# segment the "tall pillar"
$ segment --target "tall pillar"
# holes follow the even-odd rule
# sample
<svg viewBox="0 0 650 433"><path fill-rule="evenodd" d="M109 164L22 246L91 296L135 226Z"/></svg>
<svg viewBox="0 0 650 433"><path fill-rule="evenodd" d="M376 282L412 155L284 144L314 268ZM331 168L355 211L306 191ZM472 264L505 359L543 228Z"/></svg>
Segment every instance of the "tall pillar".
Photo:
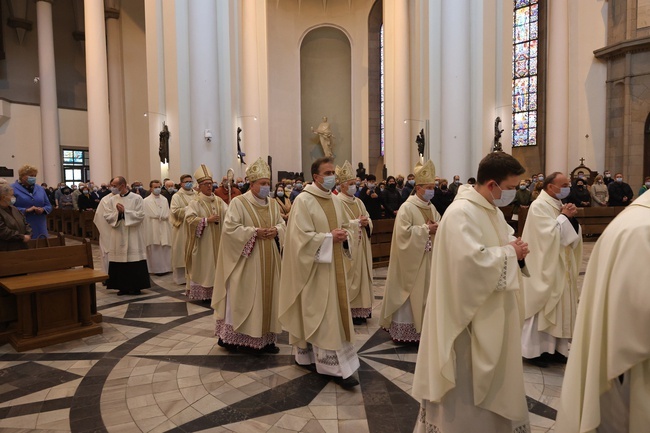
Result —
<svg viewBox="0 0 650 433"><path fill-rule="evenodd" d="M413 170L409 147L412 140L409 136L410 127L410 111L409 28L409 2L403 1L384 2L383 8L384 24L385 58L385 106L386 123L385 128L386 154L386 163L389 174L408 174Z"/></svg>
<svg viewBox="0 0 650 433"><path fill-rule="evenodd" d="M206 164L215 176L221 176L221 165L219 149L227 143L220 143L219 108L220 104L218 88L218 70L217 49L218 33L216 24L217 20L217 6L215 0L193 0L188 2L189 34L190 105L190 130L193 171L197 168L199 164ZM212 137L209 142L205 137L205 130L210 130Z"/></svg>
<svg viewBox="0 0 650 433"><path fill-rule="evenodd" d="M548 38L548 73L546 94L547 100L546 113L546 147L545 172L561 171L566 173L568 169L568 157L567 153L569 124L569 106L568 102L569 88L569 27L568 6L569 0L555 0L548 3L548 21L549 25Z"/></svg>
<svg viewBox="0 0 650 433"><path fill-rule="evenodd" d="M89 143L90 175L96 182L102 182L112 177L111 164L110 133L106 37L105 28L104 0L84 0L85 43L86 47L86 69Z"/></svg>
<svg viewBox="0 0 650 433"><path fill-rule="evenodd" d="M44 181L50 185L57 185L62 179L61 155L60 144L56 78L55 59L53 39L52 0L39 0L36 4L37 10L38 42L38 51L40 87L41 135L43 162L42 172Z"/></svg>
<svg viewBox="0 0 650 433"><path fill-rule="evenodd" d="M241 3L242 12L241 16L242 34L242 49L240 90L241 94L241 110L239 114L239 123L243 131L242 134L245 139L243 145L249 161L255 161L259 156L266 160L267 155L262 153L260 126L260 95L257 35L258 31L256 13L257 1L245 1Z"/></svg>
<svg viewBox="0 0 650 433"><path fill-rule="evenodd" d="M441 145L441 160L436 172L450 180L454 175L458 175L464 180L475 172L471 166L471 129L468 119L471 107L471 57L470 32L467 28L467 17L471 16L470 0L443 0L441 7L441 22L442 26L441 45L441 78L440 101L441 131L440 135Z"/></svg>
<svg viewBox="0 0 650 433"><path fill-rule="evenodd" d="M108 87L109 107L111 164L114 173L126 176L128 172L127 163L125 116L124 84L121 41L119 0L107 0L105 13L106 21L106 29L108 68ZM97 182L107 182L109 179L96 179Z"/></svg>

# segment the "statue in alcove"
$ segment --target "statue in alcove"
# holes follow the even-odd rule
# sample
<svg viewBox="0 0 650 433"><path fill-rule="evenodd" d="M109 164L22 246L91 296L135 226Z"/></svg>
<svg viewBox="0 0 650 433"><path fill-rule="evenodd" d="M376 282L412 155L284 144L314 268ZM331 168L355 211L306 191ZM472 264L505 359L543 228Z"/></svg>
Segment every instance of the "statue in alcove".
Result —
<svg viewBox="0 0 650 433"><path fill-rule="evenodd" d="M425 136L424 129L421 129L421 130L417 137L415 141L417 145L418 153L421 157L424 157L425 141Z"/></svg>
<svg viewBox="0 0 650 433"><path fill-rule="evenodd" d="M159 155L161 163L169 163L169 143L170 133L167 126L165 122L163 122L163 128L159 135Z"/></svg>
<svg viewBox="0 0 650 433"><path fill-rule="evenodd" d="M332 146L332 140L334 137L331 130L330 125L326 116L322 118L322 121L316 129L311 128L312 133L317 134L325 157L333 157Z"/></svg>
<svg viewBox="0 0 650 433"><path fill-rule="evenodd" d="M503 151L501 142L500 141L501 136L505 129L501 129L501 121L500 117L495 118L494 129L494 138L493 143L492 152L501 152Z"/></svg>

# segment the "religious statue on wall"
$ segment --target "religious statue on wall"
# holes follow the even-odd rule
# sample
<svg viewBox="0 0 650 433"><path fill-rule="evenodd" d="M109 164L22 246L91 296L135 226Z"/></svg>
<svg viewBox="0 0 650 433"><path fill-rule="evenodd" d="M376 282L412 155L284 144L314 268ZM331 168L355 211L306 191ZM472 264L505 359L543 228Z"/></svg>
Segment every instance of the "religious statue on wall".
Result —
<svg viewBox="0 0 650 433"><path fill-rule="evenodd" d="M501 152L503 151L501 142L500 141L501 136L505 129L501 129L501 121L500 117L495 118L494 129L494 139L493 143L492 152Z"/></svg>
<svg viewBox="0 0 650 433"><path fill-rule="evenodd" d="M237 156L240 161L242 164L246 164L243 158L246 154L242 151L241 146L241 137L240 135L242 131L242 127L238 127L237 130Z"/></svg>
<svg viewBox="0 0 650 433"><path fill-rule="evenodd" d="M326 116L322 118L322 121L316 129L311 128L312 133L317 134L325 157L333 157L332 146L332 140L334 137L331 130L330 125Z"/></svg>
<svg viewBox="0 0 650 433"><path fill-rule="evenodd" d="M161 163L169 163L169 143L170 133L167 126L165 122L163 122L163 128L159 135L159 155Z"/></svg>
<svg viewBox="0 0 650 433"><path fill-rule="evenodd" d="M417 145L418 153L421 157L424 157L425 144L426 142L425 136L424 129L421 129L421 130L417 137L415 141Z"/></svg>

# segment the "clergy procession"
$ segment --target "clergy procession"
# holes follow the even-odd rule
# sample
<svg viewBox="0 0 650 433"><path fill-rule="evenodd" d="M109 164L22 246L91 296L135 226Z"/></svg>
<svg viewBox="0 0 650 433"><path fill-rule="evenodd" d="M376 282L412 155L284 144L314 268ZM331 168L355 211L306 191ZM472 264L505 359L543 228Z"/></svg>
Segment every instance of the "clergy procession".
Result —
<svg viewBox="0 0 650 433"><path fill-rule="evenodd" d="M109 277L106 287L121 295L138 295L151 286L150 275L172 274L174 283L185 286L187 300L209 304L214 311L214 332L218 345L227 351L256 356L278 354L278 336L287 331L297 365L331 378L345 390L359 385L355 327L376 317L395 345L411 345L418 349L411 395L421 403L415 431L420 433L439 432L523 433L531 431L524 387L524 362L540 367L568 362L556 432L643 432L650 423L650 341L647 336L647 267L629 273L628 264L648 255L650 194L640 197L608 227L593 251L582 289L578 285L578 273L582 258L582 232L575 204L563 202L571 190L570 178L558 171L544 177L539 195L530 205L522 237L518 239L500 209L513 202L525 170L514 157L499 151L488 154L479 164L475 184L460 185L442 217L433 203L440 182L432 161L415 166L410 193L396 211L384 295L373 313L373 264L371 242L374 221L359 194L359 179L348 160L338 167L332 157L316 158L311 167L312 181L295 193L272 187L270 166L260 158L246 169L247 186L243 193L226 179L218 186L209 168L202 164L194 174L180 176L180 189L166 196L160 181L151 180L146 198L128 188L126 180L119 175L110 181L110 193L100 200L94 221L100 233L101 260Z"/></svg>

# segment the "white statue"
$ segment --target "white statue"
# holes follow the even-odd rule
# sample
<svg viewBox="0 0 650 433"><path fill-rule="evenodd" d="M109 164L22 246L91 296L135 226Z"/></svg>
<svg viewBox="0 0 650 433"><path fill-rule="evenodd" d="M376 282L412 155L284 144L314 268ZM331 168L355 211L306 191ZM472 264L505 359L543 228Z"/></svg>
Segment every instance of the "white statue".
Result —
<svg viewBox="0 0 650 433"><path fill-rule="evenodd" d="M333 137L327 117L323 117L321 122L316 130L312 127L311 129L312 133L317 134L319 138L325 157L333 157L332 146L331 142Z"/></svg>

